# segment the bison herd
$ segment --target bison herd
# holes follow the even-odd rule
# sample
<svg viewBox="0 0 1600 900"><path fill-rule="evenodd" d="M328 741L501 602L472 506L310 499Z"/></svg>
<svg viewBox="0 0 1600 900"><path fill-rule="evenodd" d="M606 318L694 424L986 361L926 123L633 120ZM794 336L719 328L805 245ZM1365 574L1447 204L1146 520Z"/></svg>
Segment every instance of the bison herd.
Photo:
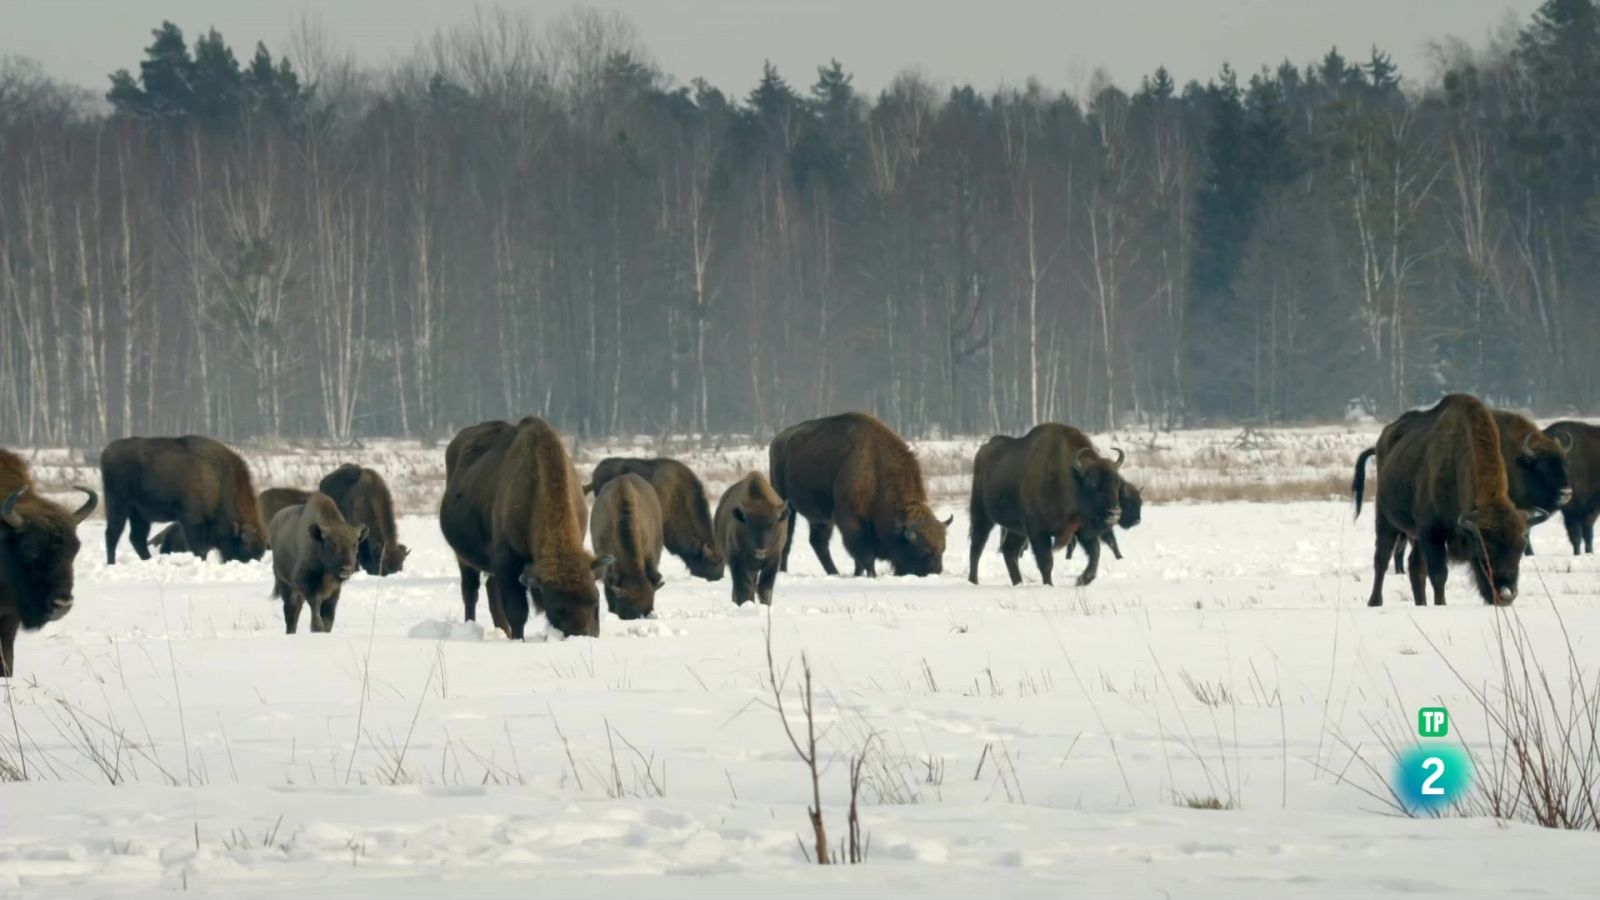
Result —
<svg viewBox="0 0 1600 900"><path fill-rule="evenodd" d="M882 561L897 575L940 575L950 520L935 516L919 462L903 438L870 414L850 413L806 421L781 431L770 443L768 472L750 472L725 489L713 509L700 478L676 459L609 458L599 463L583 485L558 433L540 418L485 422L461 430L448 445L439 526L459 565L464 618L475 621L480 587L486 589L493 626L520 640L534 610L564 635L598 635L602 594L609 610L623 620L651 616L664 581L659 565L663 551L680 558L693 576L715 582L729 575L733 602L771 604L779 573L786 570L799 516L807 518L811 546L826 573L838 575L829 544L837 529L857 576L873 577ZM1427 581L1443 604L1447 562L1467 563L1481 598L1496 605L1514 601L1529 529L1560 509L1574 553L1592 552L1600 506L1600 427L1565 420L1541 430L1524 416L1488 408L1475 397L1451 394L1433 408L1402 414L1357 461L1353 489L1358 517L1365 501L1367 458L1377 458L1375 577L1369 604L1379 606L1389 561L1404 573L1406 546L1414 601L1423 605ZM294 634L306 606L313 632L331 632L342 587L358 568L376 577L401 572L409 550L398 539L392 496L379 472L348 463L327 474L314 488L273 487L257 493L248 466L234 451L207 437L117 439L101 453L107 563L112 565L125 527L141 560L154 550L250 562L273 551L273 594L283 605L286 633ZM1076 584L1090 585L1098 572L1103 544L1122 559L1113 530L1139 524L1143 497L1123 475L1124 451L1105 455L1080 429L1048 422L1020 437L994 436L977 451L971 472L969 581L977 584L979 559L995 527L1010 581L1021 583L1020 556L1027 546L1045 584L1052 584L1054 552L1082 546L1088 561ZM36 630L71 610L77 524L95 511L96 492L74 512L39 495L23 459L0 449L0 674L11 675L18 628ZM155 523L171 523L152 538Z"/></svg>

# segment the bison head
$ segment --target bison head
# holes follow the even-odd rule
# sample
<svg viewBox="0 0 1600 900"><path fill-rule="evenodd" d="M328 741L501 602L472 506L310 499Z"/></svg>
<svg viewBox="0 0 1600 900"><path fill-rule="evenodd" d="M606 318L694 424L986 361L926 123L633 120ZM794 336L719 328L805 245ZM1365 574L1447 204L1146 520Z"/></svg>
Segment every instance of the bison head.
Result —
<svg viewBox="0 0 1600 900"><path fill-rule="evenodd" d="M1550 510L1566 505L1572 498L1572 486L1569 475L1566 447L1557 440L1531 432L1525 437L1515 461L1515 471L1510 473L1514 498L1520 506Z"/></svg>
<svg viewBox="0 0 1600 900"><path fill-rule="evenodd" d="M231 527L224 530L218 543L218 547L225 561L255 561L262 558L269 547L264 528L257 522L236 522Z"/></svg>
<svg viewBox="0 0 1600 900"><path fill-rule="evenodd" d="M1113 462L1100 457L1090 448L1084 446L1075 453L1072 461L1073 473L1077 488L1077 509L1085 527L1092 530L1109 529L1120 521L1122 513L1123 482L1118 471L1126 456L1121 449L1115 448L1117 459Z"/></svg>
<svg viewBox="0 0 1600 900"><path fill-rule="evenodd" d="M367 527L363 525L353 527L340 524L325 525L313 522L309 529L315 553L324 571L334 573L341 582L351 577L356 569L358 548L367 535Z"/></svg>
<svg viewBox="0 0 1600 900"><path fill-rule="evenodd" d="M732 516L740 525L734 539L739 550L759 562L781 555L786 534L781 527L785 522L789 513L789 507L786 501L775 509L756 507L735 507L732 511Z"/></svg>
<svg viewBox="0 0 1600 900"><path fill-rule="evenodd" d="M409 548L403 544L396 543L391 545L384 545L379 548L379 557L377 571L368 573L386 576L403 572L404 563L410 552Z"/></svg>
<svg viewBox="0 0 1600 900"><path fill-rule="evenodd" d="M599 591L594 583L603 579L616 560L608 554L592 560L583 572L560 570L540 574L532 563L525 567L519 580L529 592L536 607L544 613L550 625L565 635L597 637L599 633Z"/></svg>
<svg viewBox="0 0 1600 900"><path fill-rule="evenodd" d="M653 613L655 593L665 583L659 573L648 574L641 578L636 575L624 575L616 565L607 568L603 580L607 606L611 613L624 620L633 620L647 617Z"/></svg>
<svg viewBox="0 0 1600 900"><path fill-rule="evenodd" d="M1519 568L1523 555L1528 527L1549 517L1549 513L1541 509L1526 513L1516 509L1507 500L1482 506L1458 517L1457 546L1451 547L1451 555L1470 560L1475 582L1484 602L1495 605L1510 605L1517 597Z"/></svg>
<svg viewBox="0 0 1600 900"><path fill-rule="evenodd" d="M725 560L714 542L702 542L698 547L685 552L682 557L691 574L708 581L719 581L725 573Z"/></svg>
<svg viewBox="0 0 1600 900"><path fill-rule="evenodd" d="M0 502L0 577L9 586L23 627L32 631L67 614L73 605L73 564L80 547L75 528L96 508L98 497L93 491L79 487L90 498L77 512L70 514L51 503L30 504L26 510L18 508L18 502L30 489L24 484Z"/></svg>
<svg viewBox="0 0 1600 900"><path fill-rule="evenodd" d="M1131 483L1123 481L1120 499L1120 508L1119 525L1125 529L1130 529L1138 525L1142 520L1142 494L1139 488Z"/></svg>
<svg viewBox="0 0 1600 900"><path fill-rule="evenodd" d="M946 530L953 520L953 515L940 522L926 504L918 503L910 508L890 544L889 560L895 576L912 575L919 577L942 574L942 560L946 542Z"/></svg>

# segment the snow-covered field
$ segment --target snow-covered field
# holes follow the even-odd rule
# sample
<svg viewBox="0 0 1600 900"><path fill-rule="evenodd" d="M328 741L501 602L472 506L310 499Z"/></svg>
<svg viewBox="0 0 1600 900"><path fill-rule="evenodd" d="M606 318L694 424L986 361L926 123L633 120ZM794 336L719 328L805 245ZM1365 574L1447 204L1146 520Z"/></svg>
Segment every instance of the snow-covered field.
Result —
<svg viewBox="0 0 1600 900"><path fill-rule="evenodd" d="M1566 664L1562 622L1579 658L1592 661L1600 626L1600 565L1568 556L1558 525L1539 528L1514 612L1499 614L1470 600L1464 571L1454 573L1455 605L1417 610L1394 578L1385 609L1367 610L1372 524L1339 501L1151 505L1092 587L1009 586L993 544L984 557L981 588L965 583L965 514L947 489L956 518L941 579L827 579L802 540L771 611L773 657L788 674L785 708L794 716L800 654L812 662L823 751L823 815L833 843L846 835L850 757L867 748L859 818L869 846L865 865L822 869L804 862L810 783L772 708L762 610L733 608L727 584L693 580L669 557L655 621L604 620L601 638L515 643L461 622L455 565L431 517L406 516L400 527L413 552L403 577L356 576L345 591L335 634L284 636L267 564L202 563L187 557L103 565L99 519L85 524L75 611L43 632L19 638L19 671L0 710L0 765L26 780L0 785L0 896L426 897L467 896L1103 896L1581 895L1592 878L1597 836L1475 818L1403 819L1366 794L1390 766L1383 735L1409 740L1419 705L1449 706L1460 738L1480 743L1485 725L1461 679L1492 688L1499 678L1495 627L1519 621L1558 674ZM1364 437L1314 436L1335 456ZM1148 467L1199 483L1209 469ZM1056 565L1060 583L1083 567L1081 557ZM1212 798L1232 809L1189 809Z"/></svg>

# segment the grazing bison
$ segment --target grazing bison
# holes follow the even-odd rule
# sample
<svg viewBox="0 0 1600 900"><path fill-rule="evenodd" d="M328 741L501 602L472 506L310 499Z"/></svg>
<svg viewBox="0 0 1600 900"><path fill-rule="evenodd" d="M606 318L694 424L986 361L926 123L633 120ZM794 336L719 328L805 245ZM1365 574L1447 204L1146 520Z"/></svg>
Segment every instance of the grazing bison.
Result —
<svg viewBox="0 0 1600 900"><path fill-rule="evenodd" d="M804 515L810 523L810 543L828 575L838 575L828 547L836 525L855 564L855 575L875 576L875 561L887 558L896 575L928 576L941 573L946 528L951 520L939 521L928 504L920 466L906 442L876 418L862 413L849 413L802 422L778 434L769 447L771 485L789 504L789 531L782 556L782 568L786 571L797 515Z"/></svg>
<svg viewBox="0 0 1600 900"><path fill-rule="evenodd" d="M610 481L624 474L635 474L649 482L655 491L662 510L665 549L682 560L694 576L711 581L719 580L723 576L725 564L714 538L707 496L701 482L687 466L675 460L663 458L650 459L613 457L602 460L593 471L589 484L584 487L585 493L597 493Z"/></svg>
<svg viewBox="0 0 1600 900"><path fill-rule="evenodd" d="M0 677L10 678L15 670L15 640L19 627L33 632L66 615L73 606L73 564L80 547L75 528L94 511L99 499L93 490L78 487L89 499L73 513L36 493L27 464L20 456L0 449Z"/></svg>
<svg viewBox="0 0 1600 900"><path fill-rule="evenodd" d="M177 522L188 545L198 555L204 556L215 547L226 562L259 560L267 550L266 533L259 511L248 467L236 453L212 439L192 435L178 438L125 438L111 442L101 453L101 469L105 494L107 525L105 535L107 564L115 564L116 547L125 524L130 525L130 540L140 559L149 559L149 530L152 522Z"/></svg>
<svg viewBox="0 0 1600 900"><path fill-rule="evenodd" d="M1530 514L1517 510L1510 497L1499 429L1491 410L1475 397L1453 393L1429 410L1410 412L1385 428L1376 446L1358 456L1353 486L1358 517L1363 503L1367 457L1378 457L1375 575L1368 606L1382 606L1382 583L1396 543L1402 534L1415 543L1410 578L1415 604L1426 605L1424 577L1432 581L1436 604L1443 604L1448 561L1468 562L1484 602L1507 605L1516 598L1519 569L1529 523L1549 516L1541 508Z"/></svg>
<svg viewBox="0 0 1600 900"><path fill-rule="evenodd" d="M1544 429L1547 435L1562 444L1567 453L1573 493L1570 502L1561 509L1565 529L1575 555L1581 552L1594 554L1594 532L1596 521L1600 516L1600 427L1576 421L1560 421Z"/></svg>
<svg viewBox="0 0 1600 900"><path fill-rule="evenodd" d="M342 587L355 571L358 545L366 536L366 526L348 524L332 499L324 494L315 492L304 504L280 509L269 524L276 595L282 600L287 634L295 634L302 607L309 604L311 611L311 629L313 633L332 632Z"/></svg>
<svg viewBox="0 0 1600 900"><path fill-rule="evenodd" d="M971 519L969 581L978 584L978 560L994 526L1002 527L1001 548L1013 586L1023 580L1017 563L1024 543L1030 544L1044 584L1052 584L1052 552L1076 535L1086 550L1089 564L1075 582L1080 586L1091 584L1098 572L1101 539L1121 518L1122 479L1119 472L1126 455L1118 448L1115 463L1100 456L1089 437L1078 429L1056 423L1044 423L1020 438L1000 435L990 439L975 455L969 512Z"/></svg>
<svg viewBox="0 0 1600 900"><path fill-rule="evenodd" d="M446 454L447 481L440 509L441 530L458 558L466 620L474 620L480 576L487 575L492 621L512 638L522 640L529 613L528 595L554 628L566 634L597 636L599 624L599 593L595 583L614 560L605 556L596 559L582 548L587 513L577 475L557 433L541 419L529 416L514 426L502 421L485 422L462 430L449 444Z"/></svg>
<svg viewBox="0 0 1600 900"><path fill-rule="evenodd" d="M662 507L650 482L635 474L627 473L607 481L599 490L591 516L591 542L595 553L614 557L615 561L606 571L603 582L608 609L621 619L635 619L649 616L653 611L655 593L664 583L658 568L663 544Z"/></svg>
<svg viewBox="0 0 1600 900"><path fill-rule="evenodd" d="M720 498L715 517L716 541L730 570L733 600L738 606L758 597L762 604L769 605L789 532L789 507L763 475L754 471L728 488Z"/></svg>
<svg viewBox="0 0 1600 900"><path fill-rule="evenodd" d="M267 488L258 494L258 505L262 521L270 525L277 512L286 507L304 504L313 492L292 488ZM174 522L152 537L148 546L161 555L194 552L180 525ZM196 552L203 558L205 553Z"/></svg>
<svg viewBox="0 0 1600 900"><path fill-rule="evenodd" d="M1498 447L1507 473L1508 493L1514 505L1520 510L1554 510L1565 505L1573 495L1565 446L1539 430L1537 425L1525 416L1505 410L1491 410L1500 435ZM1403 534L1396 544L1394 559L1396 574L1404 574L1403 557L1408 541ZM1412 410L1395 423L1403 430L1416 420ZM1525 546L1525 555L1533 555L1531 540Z"/></svg>
<svg viewBox="0 0 1600 900"><path fill-rule="evenodd" d="M1142 522L1142 494L1138 488L1125 480L1122 485L1119 504L1120 510L1118 525L1124 529L1130 529ZM1123 559L1113 528L1104 528L1099 536L1113 553L1117 560ZM1070 560L1078 543L1077 534L1068 539L1065 556Z"/></svg>
<svg viewBox="0 0 1600 900"><path fill-rule="evenodd" d="M358 562L366 574L384 576L401 572L410 549L399 542L392 498L384 479L374 470L347 463L334 470L321 480L318 490L333 499L347 522L366 526L367 533L358 550Z"/></svg>

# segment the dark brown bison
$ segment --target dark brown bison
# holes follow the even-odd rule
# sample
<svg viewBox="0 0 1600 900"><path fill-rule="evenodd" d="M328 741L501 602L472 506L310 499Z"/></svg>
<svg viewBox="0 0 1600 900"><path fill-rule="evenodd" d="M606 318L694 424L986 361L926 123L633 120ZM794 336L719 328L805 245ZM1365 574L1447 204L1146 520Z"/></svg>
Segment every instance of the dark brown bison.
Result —
<svg viewBox="0 0 1600 900"><path fill-rule="evenodd" d="M609 480L599 489L591 516L590 529L592 548L596 554L613 557L615 561L606 571L603 582L608 609L621 619L637 619L653 614L655 591L665 583L658 569L663 546L662 507L650 482L636 474L626 473Z"/></svg>
<svg viewBox="0 0 1600 900"><path fill-rule="evenodd" d="M271 521L270 530L276 595L282 600L287 634L295 634L302 607L309 604L311 611L311 629L313 633L332 632L342 587L356 570L358 545L366 536L366 526L347 524L332 498L316 492L304 504L280 509Z"/></svg>
<svg viewBox="0 0 1600 900"><path fill-rule="evenodd" d="M1091 584L1098 572L1101 539L1121 518L1122 479L1119 472L1126 455L1118 448L1115 462L1102 458L1087 435L1078 429L1056 423L1044 423L1020 438L1000 435L990 439L975 455L969 512L971 519L969 581L978 584L978 560L994 526L1002 527L1001 550L1013 585L1022 582L1018 561L1024 543L1031 546L1043 583L1052 585L1053 549L1062 547L1076 535L1088 554L1088 566L1075 582L1081 586Z"/></svg>
<svg viewBox="0 0 1600 900"><path fill-rule="evenodd" d="M262 490L258 496L258 506L263 522L270 524L277 512L286 507L304 504L313 492L292 488L275 487ZM194 552L191 547L180 525L174 522L152 537L148 546L161 555ZM205 553L197 553L203 558Z"/></svg>
<svg viewBox="0 0 1600 900"><path fill-rule="evenodd" d="M1500 435L1499 448L1507 475L1509 496L1516 507L1524 511L1553 510L1563 506L1571 499L1572 489L1566 452L1562 445L1539 430L1533 421L1515 412L1497 409L1492 411ZM1403 559L1408 540L1403 534L1396 544L1394 559L1396 574L1405 573ZM1410 411L1394 423L1404 429L1414 422L1415 411ZM1533 555L1531 540L1526 544L1525 555Z"/></svg>
<svg viewBox="0 0 1600 900"><path fill-rule="evenodd" d="M1124 480L1119 502L1120 510L1118 526L1126 530L1137 526L1142 520L1142 494L1139 488ZM1113 528L1103 528L1099 537L1113 553L1116 560L1123 559ZM1078 542L1077 534L1068 539L1065 555L1067 559L1071 559Z"/></svg>
<svg viewBox="0 0 1600 900"><path fill-rule="evenodd" d="M578 477L558 434L542 420L531 416L514 425L501 421L486 422L461 430L446 450L447 481L440 510L441 530L459 560L465 619L474 621L480 576L487 575L492 621L514 639L522 639L529 614L529 596L553 627L566 634L597 636L599 624L599 592L595 584L614 560L608 557L593 558L582 546L588 517Z"/></svg>
<svg viewBox="0 0 1600 900"><path fill-rule="evenodd" d="M1381 606L1383 578L1401 534L1415 543L1410 578L1415 604L1426 605L1424 577L1432 581L1436 604L1443 604L1448 561L1468 562L1484 602L1505 605L1514 601L1529 521L1549 516L1541 509L1528 514L1517 509L1510 497L1499 429L1489 408L1471 395L1447 395L1432 409L1408 413L1384 429L1376 446L1358 456L1353 486L1358 517L1363 503L1367 457L1378 457L1375 575L1368 606Z"/></svg>
<svg viewBox="0 0 1600 900"><path fill-rule="evenodd" d="M101 468L106 504L106 548L108 564L114 564L116 548L125 524L130 525L130 540L140 559L149 559L150 525L155 522L177 522L191 550L202 557L217 548L224 561L250 561L262 558L268 545L248 467L234 451L209 438L191 435L177 438L125 438L111 442L101 453Z"/></svg>
<svg viewBox="0 0 1600 900"><path fill-rule="evenodd" d="M929 507L920 466L908 445L881 421L864 413L849 413L802 422L781 432L769 445L770 485L789 503L789 530L781 562L785 572L798 514L810 522L810 543L828 575L838 575L829 546L836 525L855 564L855 575L874 576L876 560L888 559L895 575L935 575L941 573L946 529L950 520L940 521Z"/></svg>
<svg viewBox="0 0 1600 900"><path fill-rule="evenodd" d="M765 605L770 605L783 551L787 543L790 521L788 504L779 496L765 476L752 472L728 488L720 498L715 517L715 531L718 545L730 571L733 601L738 606L757 598Z"/></svg>
<svg viewBox="0 0 1600 900"><path fill-rule="evenodd" d="M1581 552L1594 554L1594 533L1596 521L1600 516L1600 427L1576 421L1558 421L1544 430L1547 435L1566 448L1572 487L1572 498L1561 510L1565 529L1575 555Z"/></svg>
<svg viewBox="0 0 1600 900"><path fill-rule="evenodd" d="M334 470L321 480L318 490L334 499L346 521L367 527L367 534L358 551L358 562L366 574L384 576L401 572L410 549L398 541L398 533L392 498L386 483L380 474L371 469L347 463Z"/></svg>
<svg viewBox="0 0 1600 900"><path fill-rule="evenodd" d="M25 461L14 453L0 449L0 677L11 677L15 669L15 640L19 627L33 632L66 615L73 606L73 565L80 547L75 528L91 514L99 501L95 492L87 488L77 488L89 497L74 513L38 494Z"/></svg>
<svg viewBox="0 0 1600 900"><path fill-rule="evenodd" d="M711 581L719 580L723 576L725 564L714 538L708 500L703 484L687 466L673 459L662 458L650 459L613 457L602 460L593 471L589 484L584 487L585 493L596 493L614 478L631 473L644 478L654 488L662 510L665 549L682 560L694 576Z"/></svg>

